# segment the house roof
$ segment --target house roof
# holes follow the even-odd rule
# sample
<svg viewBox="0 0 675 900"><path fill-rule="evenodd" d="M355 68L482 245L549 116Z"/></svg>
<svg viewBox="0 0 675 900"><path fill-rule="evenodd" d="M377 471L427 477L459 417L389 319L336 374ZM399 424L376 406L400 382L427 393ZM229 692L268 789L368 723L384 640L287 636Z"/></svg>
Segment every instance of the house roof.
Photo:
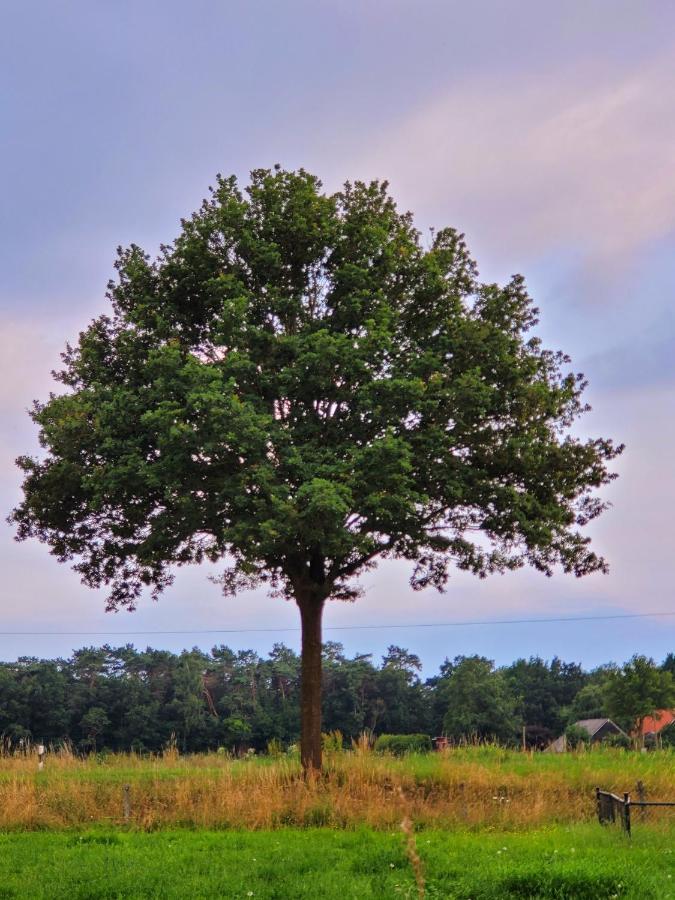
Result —
<svg viewBox="0 0 675 900"><path fill-rule="evenodd" d="M583 728L592 737L603 727L609 723L616 731L616 733L621 733L622 730L609 718L595 718L591 719L579 720L574 723L575 727Z"/></svg>
<svg viewBox="0 0 675 900"><path fill-rule="evenodd" d="M657 733L675 721L675 710L659 710L653 717L649 716L645 717L642 723L641 733L645 735Z"/></svg>
<svg viewBox="0 0 675 900"><path fill-rule="evenodd" d="M597 718L591 719L579 720L573 723L574 727L578 727L584 729L588 734L591 739L600 732L603 727L608 725L611 726L610 733L617 734L625 734L621 728L609 718ZM562 735L550 744L547 749L553 752L564 752L567 744L565 735Z"/></svg>

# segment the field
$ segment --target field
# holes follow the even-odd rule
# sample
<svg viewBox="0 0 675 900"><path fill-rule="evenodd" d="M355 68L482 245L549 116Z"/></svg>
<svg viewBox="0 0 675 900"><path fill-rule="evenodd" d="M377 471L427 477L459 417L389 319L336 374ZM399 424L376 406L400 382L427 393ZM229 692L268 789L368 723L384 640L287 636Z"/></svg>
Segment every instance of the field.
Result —
<svg viewBox="0 0 675 900"><path fill-rule="evenodd" d="M528 828L588 821L594 817L593 794L596 786L617 792L633 789L642 780L649 799L669 799L675 795L675 752L644 754L607 750L562 755L530 754L487 746L398 759L369 752L327 753L325 776L307 783L302 777L298 760L289 757L236 760L216 754L180 757L175 753L149 758L131 755L92 756L83 761L67 753L48 756L44 772L38 772L34 757L0 757L0 829L64 828L119 823L146 830L167 827L270 829L281 827L394 828L408 815L418 828ZM128 816L125 820L125 784L128 788Z"/></svg>
<svg viewBox="0 0 675 900"><path fill-rule="evenodd" d="M642 755L608 750L553 756L479 747L398 759L362 752L328 754L325 776L306 783L294 758L234 760L216 754L182 758L173 752L157 758L118 755L77 759L68 754L48 755L44 772L38 772L34 758L15 756L0 758L0 897L166 897L351 898L420 897L415 875L423 871L426 898L657 898L675 896L675 814L650 812L644 819L636 812L632 841L614 827L603 828L594 819L594 786L622 792L641 781L652 799L675 799L675 755L669 752ZM406 818L411 823L406 837L400 826Z"/></svg>
<svg viewBox="0 0 675 900"><path fill-rule="evenodd" d="M369 830L289 829L280 831L242 832L167 830L151 833L100 830L77 833L16 833L0 835L0 898L105 898L196 897L347 900L351 898L418 898L415 880L400 835ZM675 856L672 851L672 834L643 828L629 844L620 834L587 825L502 834L431 830L417 834L417 843L424 866L427 898L495 898L588 898L633 898L643 900L675 896Z"/></svg>

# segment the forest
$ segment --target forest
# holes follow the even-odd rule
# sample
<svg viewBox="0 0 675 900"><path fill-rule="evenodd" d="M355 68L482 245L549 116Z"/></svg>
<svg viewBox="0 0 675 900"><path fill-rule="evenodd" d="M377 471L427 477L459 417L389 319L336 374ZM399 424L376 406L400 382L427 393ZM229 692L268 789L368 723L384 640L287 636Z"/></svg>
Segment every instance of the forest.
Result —
<svg viewBox="0 0 675 900"><path fill-rule="evenodd" d="M68 659L49 660L26 657L0 664L0 732L7 746L17 747L28 741L58 745L66 742L79 751L158 751L173 742L183 753L222 749L229 752L265 751L271 747L284 750L298 742L300 731L300 656L280 642L264 658L251 650L235 651L220 644L207 653L195 648L176 653L161 649L107 646L81 648ZM632 727L635 714L613 702L607 686L623 670L611 663L586 672L578 663L530 657L499 668L482 656L460 656L444 661L437 676L422 679L420 657L392 644L378 664L367 654L348 657L340 643L328 642L323 646L323 731L329 733L339 732L348 743L366 731L373 735L422 733L433 736L446 735L453 741L492 740L504 744L541 748L577 720L610 715L627 730ZM671 681L675 671L675 654L670 653L660 665L641 658L649 675Z"/></svg>

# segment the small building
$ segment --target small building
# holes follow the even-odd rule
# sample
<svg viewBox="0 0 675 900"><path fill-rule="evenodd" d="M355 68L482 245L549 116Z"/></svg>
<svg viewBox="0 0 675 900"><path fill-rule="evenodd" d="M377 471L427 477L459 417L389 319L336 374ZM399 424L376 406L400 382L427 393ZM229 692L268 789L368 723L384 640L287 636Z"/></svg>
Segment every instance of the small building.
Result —
<svg viewBox="0 0 675 900"><path fill-rule="evenodd" d="M641 733L644 737L655 736L665 728L675 721L675 710L669 709L655 711L654 716L646 716L643 720L641 729Z"/></svg>
<svg viewBox="0 0 675 900"><path fill-rule="evenodd" d="M657 748L662 746L662 734L670 732L670 736L667 740L667 743L671 743L675 727L675 710L671 709L664 709L655 711L654 715L645 717L642 721L640 729L633 732L632 735L643 748L652 749Z"/></svg>
<svg viewBox="0 0 675 900"><path fill-rule="evenodd" d="M582 729L586 731L592 743L600 742L608 736L617 734L626 736L624 731L609 718L591 719L579 720L573 723L574 727ZM567 740L564 734L550 744L548 748L548 752L565 752L567 748Z"/></svg>
<svg viewBox="0 0 675 900"><path fill-rule="evenodd" d="M448 749L450 745L449 738L446 736L439 736L432 739L434 750L438 751L442 751Z"/></svg>

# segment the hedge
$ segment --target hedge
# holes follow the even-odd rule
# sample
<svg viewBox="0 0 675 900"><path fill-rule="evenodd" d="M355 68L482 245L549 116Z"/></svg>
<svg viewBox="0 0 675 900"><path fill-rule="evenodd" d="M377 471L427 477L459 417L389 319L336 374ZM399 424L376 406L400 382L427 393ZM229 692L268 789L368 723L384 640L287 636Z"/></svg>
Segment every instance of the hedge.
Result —
<svg viewBox="0 0 675 900"><path fill-rule="evenodd" d="M422 753L428 752L432 750L432 741L430 736L425 734L382 734L377 739L374 746L376 752L387 752L398 756L413 752Z"/></svg>

